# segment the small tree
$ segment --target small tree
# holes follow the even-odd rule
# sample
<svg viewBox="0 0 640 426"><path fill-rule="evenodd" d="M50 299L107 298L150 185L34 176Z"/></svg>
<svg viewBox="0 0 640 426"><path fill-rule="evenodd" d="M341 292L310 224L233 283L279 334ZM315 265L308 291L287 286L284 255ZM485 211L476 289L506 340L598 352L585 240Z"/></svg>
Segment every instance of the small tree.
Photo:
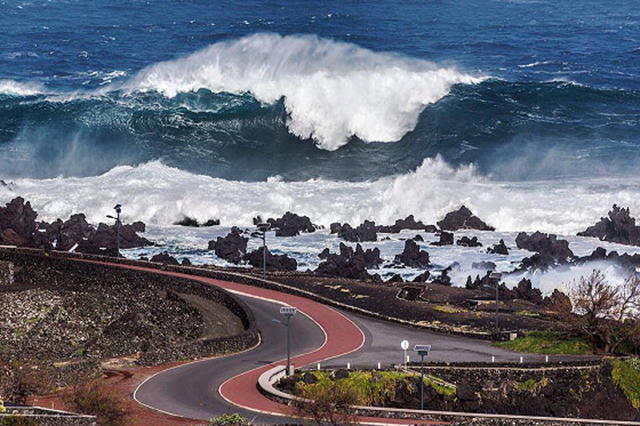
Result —
<svg viewBox="0 0 640 426"><path fill-rule="evenodd" d="M579 316L573 318L574 325L589 337L596 347L603 349L606 353L614 353L622 343L634 340L640 331L640 321L638 321L638 310L640 306L640 279L635 275L629 276L622 285L615 287L609 284L601 271L595 270L588 276L584 276L573 282L570 293L575 311Z"/></svg>
<svg viewBox="0 0 640 426"><path fill-rule="evenodd" d="M299 402L296 406L296 414L301 417L307 417L312 419L319 425L327 424L336 425L352 425L357 424L357 419L354 406L360 404L360 396L356 388L344 382L337 381L332 382L328 385L317 385L303 386L301 395L306 401Z"/></svg>
<svg viewBox="0 0 640 426"><path fill-rule="evenodd" d="M99 379L82 384L78 385L72 388L70 392L66 391L63 396L64 401L73 410L78 411L84 414L95 415L98 421L98 425L105 426L123 426L128 424L127 419L128 413L122 400L118 395L108 392Z"/></svg>

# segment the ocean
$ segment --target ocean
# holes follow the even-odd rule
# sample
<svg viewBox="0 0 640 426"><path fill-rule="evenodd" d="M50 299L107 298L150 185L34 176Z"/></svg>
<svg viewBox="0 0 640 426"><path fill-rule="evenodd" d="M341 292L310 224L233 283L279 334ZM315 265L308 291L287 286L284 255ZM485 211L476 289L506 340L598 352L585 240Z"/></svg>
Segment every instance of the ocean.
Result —
<svg viewBox="0 0 640 426"><path fill-rule="evenodd" d="M1 1L0 5L0 177L15 186L0 188L0 202L21 195L31 201L45 221L83 211L91 222L104 221L115 203L122 203L124 221L142 220L149 225L151 235L202 262L212 260L205 239L233 225L250 227L254 216L278 217L288 210L307 215L320 226L338 221L356 224L367 218L386 225L410 214L429 224L463 204L510 240L517 231L544 231L570 236L594 223L615 204L631 207L632 215L640 212L640 2L518 0L313 2L309 1L84 1ZM302 238L272 243L284 252L290 244L318 249L338 243L325 232L312 243ZM221 219L221 229L185 230L172 224L185 216L200 220Z"/></svg>

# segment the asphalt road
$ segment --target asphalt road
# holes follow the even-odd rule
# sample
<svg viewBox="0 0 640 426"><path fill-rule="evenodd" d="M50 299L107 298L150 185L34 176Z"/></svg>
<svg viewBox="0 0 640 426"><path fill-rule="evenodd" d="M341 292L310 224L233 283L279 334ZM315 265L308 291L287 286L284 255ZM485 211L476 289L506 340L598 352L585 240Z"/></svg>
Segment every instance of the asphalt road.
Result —
<svg viewBox="0 0 640 426"><path fill-rule="evenodd" d="M280 318L279 309L281 305L245 296L240 296L254 313L261 333L262 344L256 348L239 354L189 364L163 372L153 377L140 386L136 393L136 399L143 404L165 412L191 418L206 420L213 415L236 412L258 423L272 423L287 422L286 418L261 414L237 408L222 399L218 392L219 386L228 379L248 370L266 365L286 357L286 327L273 321ZM490 342L461 337L439 334L407 326L375 320L343 312L362 329L366 337L365 345L357 352L328 361L322 365L345 367L348 361L353 366L374 367L379 361L385 367L402 361L403 356L399 343L406 338L412 345L418 343L432 344L433 350L428 361L490 361L493 355L497 361L516 360L521 355L491 347ZM321 346L324 341L324 333L316 324L304 315L297 315L292 322L292 354L299 354L308 352ZM541 357L527 356L532 360Z"/></svg>

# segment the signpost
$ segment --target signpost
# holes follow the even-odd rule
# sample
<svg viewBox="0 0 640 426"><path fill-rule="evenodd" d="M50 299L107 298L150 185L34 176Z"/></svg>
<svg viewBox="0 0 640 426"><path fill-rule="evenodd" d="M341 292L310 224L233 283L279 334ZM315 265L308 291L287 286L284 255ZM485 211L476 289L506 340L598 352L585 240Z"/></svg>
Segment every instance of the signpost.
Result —
<svg viewBox="0 0 640 426"><path fill-rule="evenodd" d="M401 347L403 350L403 360L405 371L407 368L407 356L406 352L409 347L409 343L407 340L403 340L401 343Z"/></svg>
<svg viewBox="0 0 640 426"><path fill-rule="evenodd" d="M290 331L290 321L293 316L297 313L297 308L289 306L284 306L280 308L280 314L284 315L287 319L286 325L287 329L287 364L286 375L289 376L291 375L291 352L290 348L291 344Z"/></svg>
<svg viewBox="0 0 640 426"><path fill-rule="evenodd" d="M424 410L424 357L429 355L428 354L431 350L431 345L414 345L414 351L418 353L421 357L421 384L421 410Z"/></svg>
<svg viewBox="0 0 640 426"><path fill-rule="evenodd" d="M266 234L269 229L270 229L271 225L270 223L259 223L258 222L257 227L262 237L263 241L263 278L266 278L266 265L267 259L266 261L267 256L266 249Z"/></svg>

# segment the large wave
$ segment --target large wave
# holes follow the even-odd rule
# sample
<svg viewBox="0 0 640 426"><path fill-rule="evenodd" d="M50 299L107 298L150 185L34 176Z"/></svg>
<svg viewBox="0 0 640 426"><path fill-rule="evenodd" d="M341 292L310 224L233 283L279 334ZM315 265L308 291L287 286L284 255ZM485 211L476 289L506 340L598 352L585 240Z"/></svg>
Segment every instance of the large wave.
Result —
<svg viewBox="0 0 640 426"><path fill-rule="evenodd" d="M223 224L249 226L256 215L276 217L289 210L308 215L315 223L327 225L335 221L347 221L355 225L366 219L372 219L380 223L392 223L396 219L411 214L428 223L435 223L447 212L464 204L500 231L542 231L572 235L598 220L615 203L631 207L633 213L640 212L640 179L621 181L613 179L538 181L516 183L494 181L478 173L473 166L455 168L438 158L425 160L415 171L408 174L364 182L344 182L318 179L288 183L277 177L261 182L233 181L194 174L164 165L157 161L135 167L119 166L100 176L82 178L20 179L15 181L16 189L0 188L0 201L6 202L18 194L30 200L45 220L68 217L71 213L84 212L92 222L102 222L115 203L122 203L126 221L141 220L151 224L169 225L187 215L203 222L211 218L220 218Z"/></svg>
<svg viewBox="0 0 640 426"><path fill-rule="evenodd" d="M295 135L303 139L311 138L323 149L336 150L354 136L366 142L396 142L414 128L422 109L447 95L452 85L459 83L474 83L480 79L459 72L452 68L440 68L429 62L388 53L378 53L350 44L307 35L285 36L274 34L256 34L237 40L218 43L181 59L155 64L141 71L121 87L127 91L157 91L171 97L181 93L207 89L215 93L224 92L238 94L249 92L262 102L271 104L283 98L288 115L288 129Z"/></svg>

